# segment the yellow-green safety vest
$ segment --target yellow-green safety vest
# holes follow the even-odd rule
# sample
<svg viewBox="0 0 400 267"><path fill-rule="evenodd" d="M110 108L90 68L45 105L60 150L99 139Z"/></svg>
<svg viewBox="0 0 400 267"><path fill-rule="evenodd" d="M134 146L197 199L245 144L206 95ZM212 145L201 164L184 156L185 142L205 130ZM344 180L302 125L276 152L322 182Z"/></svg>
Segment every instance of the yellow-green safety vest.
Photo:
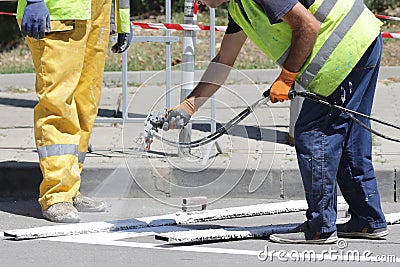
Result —
<svg viewBox="0 0 400 267"><path fill-rule="evenodd" d="M45 3L49 10L50 14L50 19L55 21L64 20L89 20L91 17L91 0L44 0ZM116 15L117 33L130 33L130 11L129 0L116 0ZM17 19L22 19L26 5L26 0L18 0L17 15Z"/></svg>
<svg viewBox="0 0 400 267"><path fill-rule="evenodd" d="M382 24L364 4L362 0L316 0L308 9L317 19L321 25L319 34L312 52L297 76L296 82L307 90L323 96L329 96L340 84L352 70L368 48L380 33L380 28ZM290 52L292 32L290 26L283 22L271 25L265 11L256 3L252 0L240 0L249 20L243 15L239 4L235 1L231 0L229 4L229 11L232 18L243 30L250 39L272 60L281 66L283 65Z"/></svg>

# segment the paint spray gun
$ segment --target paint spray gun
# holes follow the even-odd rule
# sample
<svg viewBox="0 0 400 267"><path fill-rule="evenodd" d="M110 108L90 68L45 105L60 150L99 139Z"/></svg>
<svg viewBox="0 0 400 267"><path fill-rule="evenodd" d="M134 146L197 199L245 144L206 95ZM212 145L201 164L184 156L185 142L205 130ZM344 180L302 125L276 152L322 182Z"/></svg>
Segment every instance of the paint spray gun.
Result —
<svg viewBox="0 0 400 267"><path fill-rule="evenodd" d="M147 117L145 121L144 128L144 143L145 145L144 150L148 151L149 149L150 151L150 146L153 141L154 137L154 134L158 132L158 129L161 129L165 121L165 113L163 113L159 111L152 111Z"/></svg>

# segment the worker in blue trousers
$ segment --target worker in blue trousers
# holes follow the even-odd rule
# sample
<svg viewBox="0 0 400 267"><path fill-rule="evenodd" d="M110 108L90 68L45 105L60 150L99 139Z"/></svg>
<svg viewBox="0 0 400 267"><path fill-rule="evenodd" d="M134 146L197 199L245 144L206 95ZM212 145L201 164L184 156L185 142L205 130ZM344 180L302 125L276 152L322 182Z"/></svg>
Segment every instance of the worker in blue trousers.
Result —
<svg viewBox="0 0 400 267"><path fill-rule="evenodd" d="M329 102L370 116L372 107L382 52L381 23L364 4L362 0L231 0L228 5L229 23L218 53L209 65L200 82L181 104L174 107L167 112L163 130L182 128L207 99L216 92L225 81L246 39L250 39L271 59L282 67L279 75L270 88L270 98L272 102L289 100L288 93L296 82L303 88L324 98ZM295 126L294 142L308 206L305 222L289 233L270 235L270 241L286 243L324 244L337 242L338 237L353 237L373 239L383 239L389 234L382 208L372 161L372 139L371 134L339 111L331 109L327 106L305 98ZM336 225L337 211L337 184L349 206L350 221L344 224ZM214 8L227 1L223 0L201 0L197 2ZM369 119L360 118L363 123L370 125Z"/></svg>

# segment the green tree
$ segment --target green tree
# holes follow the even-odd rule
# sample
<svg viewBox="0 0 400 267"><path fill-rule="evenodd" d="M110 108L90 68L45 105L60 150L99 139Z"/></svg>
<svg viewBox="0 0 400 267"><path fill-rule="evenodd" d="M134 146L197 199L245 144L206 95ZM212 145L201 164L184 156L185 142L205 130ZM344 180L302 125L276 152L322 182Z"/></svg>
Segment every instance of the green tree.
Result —
<svg viewBox="0 0 400 267"><path fill-rule="evenodd" d="M383 12L390 8L395 8L400 6L400 0L365 0L364 2L372 11L381 13L382 12Z"/></svg>
<svg viewBox="0 0 400 267"><path fill-rule="evenodd" d="M9 50L15 47L23 41L15 16L4 15L0 15L0 52L5 50ZM16 12L17 2L0 2L0 12L9 12L13 13Z"/></svg>

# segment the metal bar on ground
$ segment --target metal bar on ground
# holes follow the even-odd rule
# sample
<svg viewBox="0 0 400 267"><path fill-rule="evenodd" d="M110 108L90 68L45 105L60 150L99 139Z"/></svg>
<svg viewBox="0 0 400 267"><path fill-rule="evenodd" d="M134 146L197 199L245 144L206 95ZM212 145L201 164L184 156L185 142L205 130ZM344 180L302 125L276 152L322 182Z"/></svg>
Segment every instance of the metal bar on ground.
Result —
<svg viewBox="0 0 400 267"><path fill-rule="evenodd" d="M192 208L201 208L201 210L205 210L206 209L207 201L207 197L205 196L198 196L196 197L191 197L183 198L182 201L182 211L186 212L188 209Z"/></svg>
<svg viewBox="0 0 400 267"><path fill-rule="evenodd" d="M4 238L11 238L17 240L42 238L56 236L74 235L103 232L110 232L147 227L164 226L183 224L188 224L200 222L239 218L276 214L303 211L307 209L307 204L305 200L291 200L291 201L236 207L217 209L203 211L181 212L159 216L146 217L142 218L136 218L125 220L109 221L74 224L67 224L63 225L39 227L26 229L20 229L5 231ZM338 203L343 203L344 199L338 197Z"/></svg>

